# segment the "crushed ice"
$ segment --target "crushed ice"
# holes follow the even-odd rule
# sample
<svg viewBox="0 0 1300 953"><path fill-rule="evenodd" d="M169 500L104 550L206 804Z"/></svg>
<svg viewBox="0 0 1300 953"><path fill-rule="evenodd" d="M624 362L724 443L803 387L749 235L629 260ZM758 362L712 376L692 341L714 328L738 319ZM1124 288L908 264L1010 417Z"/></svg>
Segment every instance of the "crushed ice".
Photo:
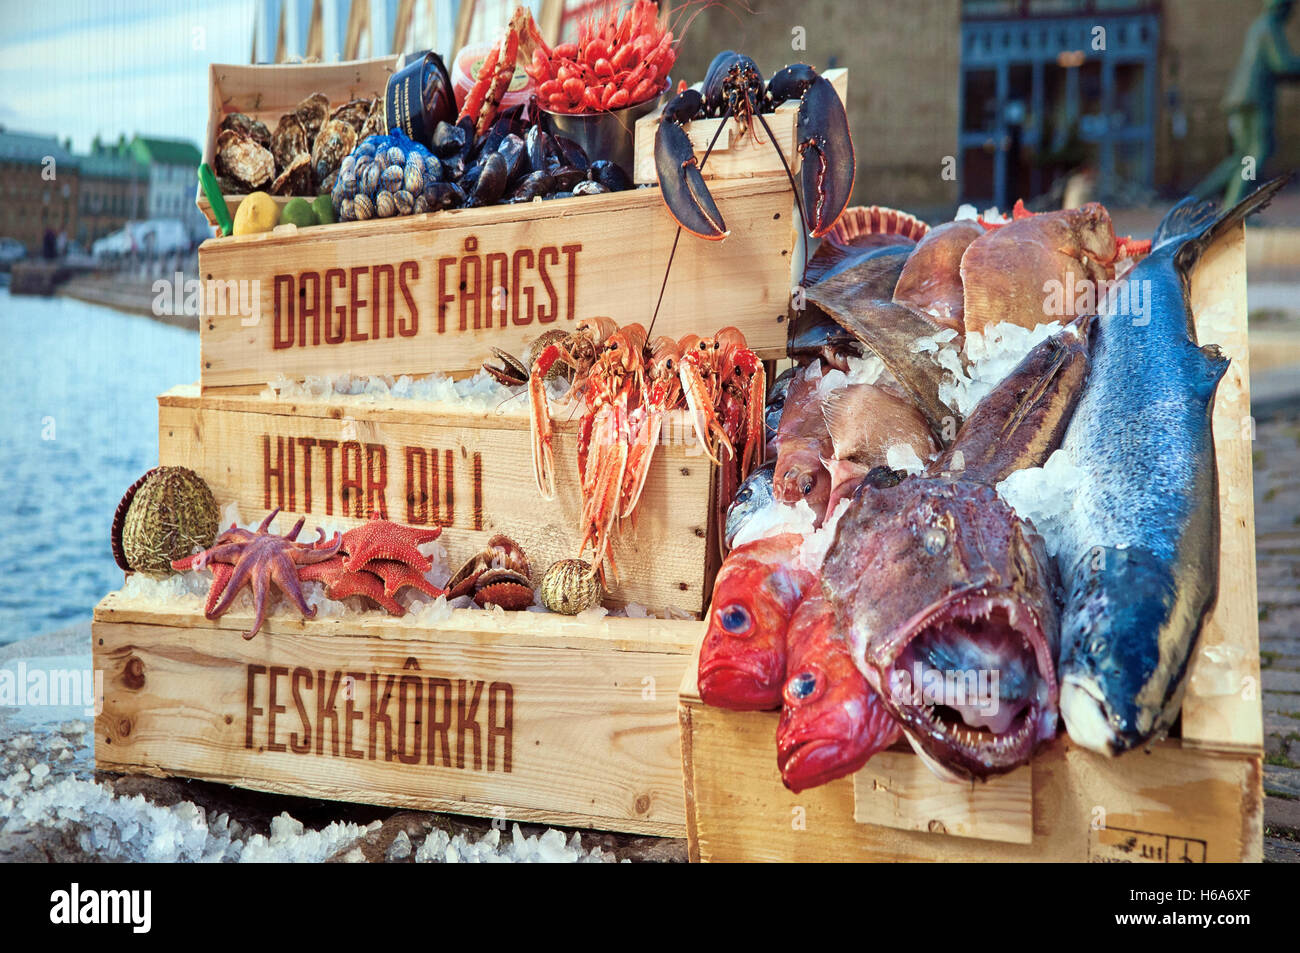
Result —
<svg viewBox="0 0 1300 953"><path fill-rule="evenodd" d="M1055 557L1061 548L1066 521L1086 477L1085 471L1075 465L1063 448L1052 453L1043 466L1026 468L1013 473L997 485L997 492L1020 517L1030 522L1042 537L1049 555Z"/></svg>

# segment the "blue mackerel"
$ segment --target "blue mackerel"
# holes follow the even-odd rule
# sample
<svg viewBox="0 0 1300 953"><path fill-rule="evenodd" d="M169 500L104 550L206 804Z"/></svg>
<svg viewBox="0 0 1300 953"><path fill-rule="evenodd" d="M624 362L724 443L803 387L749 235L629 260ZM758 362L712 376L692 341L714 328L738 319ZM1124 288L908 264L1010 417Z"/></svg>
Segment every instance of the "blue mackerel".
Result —
<svg viewBox="0 0 1300 953"><path fill-rule="evenodd" d="M1072 740L1088 748L1114 755L1163 737L1177 716L1183 697L1188 665L1199 632L1217 597L1219 540L1217 473L1211 423L1213 400L1229 362L1214 346L1198 347L1190 301L1190 276L1207 247L1269 201L1286 180L1267 183L1230 210L1218 214L1212 205L1185 200L1168 213L1154 236L1152 252L1128 276L1129 287L1100 303L1090 377L1062 444L1073 462L1086 473L1064 532L1058 562L1069 595L1062 620L1061 712Z"/></svg>

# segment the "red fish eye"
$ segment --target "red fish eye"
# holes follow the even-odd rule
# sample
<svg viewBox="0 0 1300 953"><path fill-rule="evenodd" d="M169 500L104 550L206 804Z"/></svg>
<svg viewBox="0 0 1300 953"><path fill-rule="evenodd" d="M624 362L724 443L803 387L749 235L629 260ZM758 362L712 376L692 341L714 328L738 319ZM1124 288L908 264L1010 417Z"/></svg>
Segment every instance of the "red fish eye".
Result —
<svg viewBox="0 0 1300 953"><path fill-rule="evenodd" d="M738 604L733 604L718 610L718 620L721 625L729 634L737 636L744 636L748 634L752 624L750 615L746 608Z"/></svg>

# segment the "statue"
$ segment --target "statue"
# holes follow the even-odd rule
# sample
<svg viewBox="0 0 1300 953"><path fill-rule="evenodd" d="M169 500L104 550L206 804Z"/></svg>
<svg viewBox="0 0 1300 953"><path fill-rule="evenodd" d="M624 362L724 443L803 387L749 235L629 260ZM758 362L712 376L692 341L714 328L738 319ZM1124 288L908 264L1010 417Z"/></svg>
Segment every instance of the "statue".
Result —
<svg viewBox="0 0 1300 953"><path fill-rule="evenodd" d="M1247 180L1243 173L1247 158L1252 160L1254 169L1260 170L1274 152L1276 91L1279 80L1300 80L1300 58L1291 52L1285 33L1285 25L1293 10L1295 0L1265 0L1265 9L1248 28L1238 64L1230 80L1222 102L1232 142L1232 154L1218 165L1195 190L1198 197L1207 198L1223 190L1224 207L1234 205L1248 189Z"/></svg>

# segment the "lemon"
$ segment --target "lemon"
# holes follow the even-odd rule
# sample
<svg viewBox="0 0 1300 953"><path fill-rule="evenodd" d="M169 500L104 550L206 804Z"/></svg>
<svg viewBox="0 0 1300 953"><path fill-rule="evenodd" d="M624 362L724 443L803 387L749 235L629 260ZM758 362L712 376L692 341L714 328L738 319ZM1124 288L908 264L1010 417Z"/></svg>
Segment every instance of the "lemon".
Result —
<svg viewBox="0 0 1300 953"><path fill-rule="evenodd" d="M258 191L248 194L239 205L234 218L232 233L236 235L252 234L271 231L279 221L278 207L270 195L264 192Z"/></svg>
<svg viewBox="0 0 1300 953"><path fill-rule="evenodd" d="M312 205L305 198L297 197L289 200L283 208L281 213L280 224L292 224L300 228L310 227L318 224L317 218Z"/></svg>

